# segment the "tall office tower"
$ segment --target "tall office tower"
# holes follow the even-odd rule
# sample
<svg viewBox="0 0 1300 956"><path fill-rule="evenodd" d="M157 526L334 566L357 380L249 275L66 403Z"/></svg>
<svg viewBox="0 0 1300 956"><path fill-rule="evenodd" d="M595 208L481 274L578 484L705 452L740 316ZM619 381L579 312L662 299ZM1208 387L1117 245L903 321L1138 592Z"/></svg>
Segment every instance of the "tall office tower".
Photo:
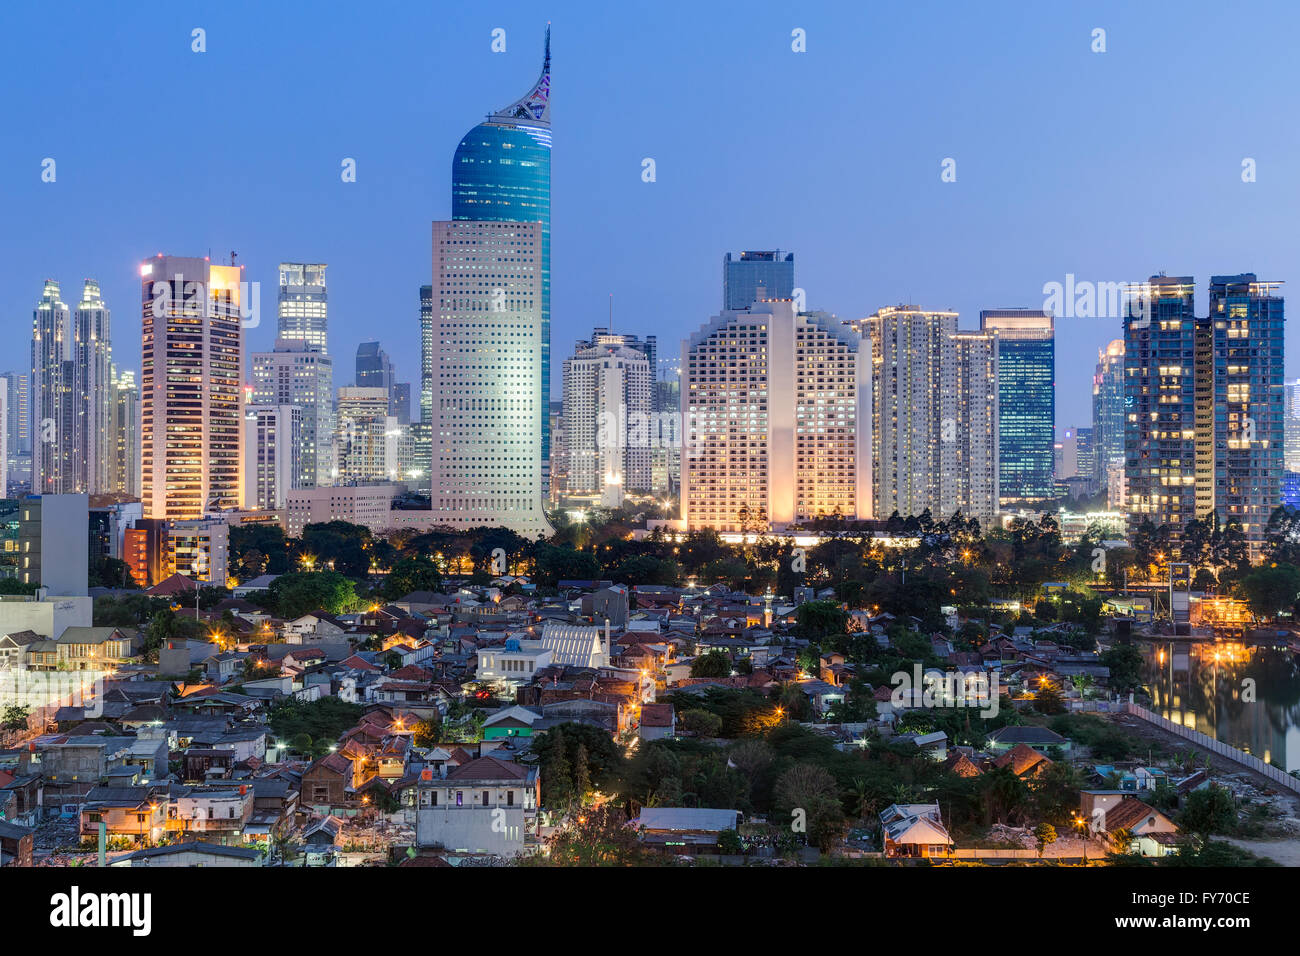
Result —
<svg viewBox="0 0 1300 956"><path fill-rule="evenodd" d="M551 465L549 476L547 502L550 508L558 507L567 490L567 463L568 459L567 444L564 437L563 412L563 401L554 401L549 403L549 424L552 437L551 450Z"/></svg>
<svg viewBox="0 0 1300 956"><path fill-rule="evenodd" d="M205 258L158 256L142 262L142 385L141 389L142 497L144 518L189 519L201 517L211 511L237 507L244 491L241 468L243 437L242 402L242 267L213 265Z"/></svg>
<svg viewBox="0 0 1300 956"><path fill-rule="evenodd" d="M1079 447L1076 429L1067 428L1062 431L1061 439L1054 444L1054 475L1057 482L1076 477L1080 474L1079 463Z"/></svg>
<svg viewBox="0 0 1300 956"><path fill-rule="evenodd" d="M84 283L82 297L73 316L73 331L77 380L80 390L73 400L77 403L78 432L82 437L80 442L82 487L93 495L110 491L116 447L111 427L115 394L113 382L111 336L111 315L102 298L98 282L88 278Z"/></svg>
<svg viewBox="0 0 1300 956"><path fill-rule="evenodd" d="M454 154L452 173L452 217L453 221L540 223L541 241L537 254L541 290L537 298L540 358L540 377L535 384L537 394L532 402L539 434L538 445L529 453L540 456L540 472L536 495L539 501L547 486L550 458L549 418L551 347L550 325L551 161L550 85L550 30L547 26L544 61L540 78L523 98L495 113L465 135ZM446 295L435 274L434 286L439 296ZM435 265L439 254L435 245Z"/></svg>
<svg viewBox="0 0 1300 956"><path fill-rule="evenodd" d="M1087 486L1090 490L1097 487L1096 482L1096 451L1094 441L1094 434L1091 427L1079 427L1075 429L1077 473L1079 477L1087 480Z"/></svg>
<svg viewBox="0 0 1300 956"><path fill-rule="evenodd" d="M953 337L954 347L956 394L956 439L952 442L956 455L954 478L955 482L956 506L966 514L988 520L997 512L1001 498L1001 443L1002 436L1000 379L1002 338L999 330L959 332ZM951 515L951 510L941 510L941 515Z"/></svg>
<svg viewBox="0 0 1300 956"><path fill-rule="evenodd" d="M420 410L419 423L412 426L414 449L413 485L420 491L428 491L432 456L432 433L435 358L434 351L434 328L431 285L421 285L420 290L420 325L421 347Z"/></svg>
<svg viewBox="0 0 1300 956"><path fill-rule="evenodd" d="M409 426L411 422L411 382L394 382L390 394L390 414L397 419L398 424L402 426Z"/></svg>
<svg viewBox="0 0 1300 956"><path fill-rule="evenodd" d="M1254 555L1264 545L1264 529L1273 510L1280 503L1284 455L1284 298L1276 293L1282 283L1257 280L1256 274L1212 275L1209 288L1209 317L1213 379L1212 409L1214 464L1211 486L1212 504L1222 521L1236 520L1241 524Z"/></svg>
<svg viewBox="0 0 1300 956"><path fill-rule="evenodd" d="M1003 502L1044 500L1053 496L1052 452L1055 423L1055 356L1053 318L1048 312L1023 309L984 310L980 314L980 330L998 332L999 392L999 491Z"/></svg>
<svg viewBox="0 0 1300 956"><path fill-rule="evenodd" d="M389 394L385 389L376 387L343 387L338 390L336 452L339 484L360 484L382 482L398 477L397 422L389 413Z"/></svg>
<svg viewBox="0 0 1300 956"><path fill-rule="evenodd" d="M927 311L911 305L884 308L852 325L871 343L871 457L875 516L918 516L927 510L937 519L961 510L965 516L990 520L998 509L997 401L998 331L958 333L956 312ZM979 475L966 473L979 468Z"/></svg>
<svg viewBox="0 0 1300 956"><path fill-rule="evenodd" d="M28 373L6 372L0 375L0 391L6 395L6 410L2 426L6 437L6 452L5 461L10 489L24 487L30 490L31 483L30 398Z"/></svg>
<svg viewBox="0 0 1300 956"><path fill-rule="evenodd" d="M652 381L656 377L658 364L657 335L648 335L643 338L635 334L616 332L609 328L594 328L590 338L578 341L575 346L575 354L580 351L601 346L620 346L630 348L642 354L647 360Z"/></svg>
<svg viewBox="0 0 1300 956"><path fill-rule="evenodd" d="M110 436L110 460L109 481L107 491L139 498L141 493L140 457L141 451L138 433L140 412L139 392L135 382L134 371L124 370L113 375L113 390L109 430Z"/></svg>
<svg viewBox="0 0 1300 956"><path fill-rule="evenodd" d="M868 457L858 414L866 379L866 357L855 334L827 313L797 313L791 299L753 302L747 310L724 310L683 343L682 412L685 432L682 459L682 515L689 529L708 528L728 532L756 532L834 516L870 517Z"/></svg>
<svg viewBox="0 0 1300 956"><path fill-rule="evenodd" d="M542 371L543 232L541 223L477 222L454 221L433 223L434 310L437 346L435 377L438 387L433 410L431 504L440 522L458 528L505 525L529 537L552 531L541 507L546 486L539 452L543 411L538 409Z"/></svg>
<svg viewBox="0 0 1300 956"><path fill-rule="evenodd" d="M327 290L325 274L327 264L281 263L279 268L278 317L278 339L289 345L301 345L311 347L328 354L327 342L328 322Z"/></svg>
<svg viewBox="0 0 1300 956"><path fill-rule="evenodd" d="M563 363L563 417L567 464L566 490L569 496L592 496L604 507L620 507L626 491L646 492L651 486L651 366L644 352L625 345L579 342L574 354Z"/></svg>
<svg viewBox="0 0 1300 956"><path fill-rule="evenodd" d="M9 435L7 427L0 428L0 499L8 498ZM8 404L9 398L7 389L0 387L0 422L8 422Z"/></svg>
<svg viewBox="0 0 1300 956"><path fill-rule="evenodd" d="M62 302L58 281L47 279L40 300L34 313L31 359L31 407L34 444L32 490L38 494L58 494L85 491L77 485L82 463L78 451L78 420L73 396L77 393L75 354L69 308Z"/></svg>
<svg viewBox="0 0 1300 956"><path fill-rule="evenodd" d="M794 257L792 253L783 254L780 250L768 251L742 251L737 259L729 252L723 256L723 309L738 310L747 308L755 301L763 299L789 299L794 297Z"/></svg>
<svg viewBox="0 0 1300 956"><path fill-rule="evenodd" d="M658 442L653 443L651 491L654 495L672 496L680 491L681 468L681 441L680 356L659 359L657 378L654 383L653 408L659 420Z"/></svg>
<svg viewBox="0 0 1300 956"><path fill-rule="evenodd" d="M296 487L307 488L330 485L334 463L332 444L335 432L333 370L331 357L317 347L277 340L272 352L254 352L251 356L252 403L259 405L296 405L302 408L302 449Z"/></svg>
<svg viewBox="0 0 1300 956"><path fill-rule="evenodd" d="M394 369L388 355L380 346L378 340L359 343L355 358L355 385L359 387L383 389L386 394L390 394L394 384Z"/></svg>
<svg viewBox="0 0 1300 956"><path fill-rule="evenodd" d="M243 507L247 509L284 509L287 492L298 487L297 482L302 472L300 458L303 447L303 431L304 409L296 405L264 405L250 404L244 406L245 478Z"/></svg>
<svg viewBox="0 0 1300 956"><path fill-rule="evenodd" d="M1284 415L1284 463L1286 471L1300 473L1300 379L1285 384Z"/></svg>
<svg viewBox="0 0 1300 956"><path fill-rule="evenodd" d="M1095 476L1100 487L1109 487L1109 477L1117 466L1122 469L1125 456L1124 433L1126 416L1125 411L1125 376L1124 367L1125 347L1123 339L1115 339L1098 352L1098 361L1093 379L1092 396L1092 442L1094 450Z"/></svg>

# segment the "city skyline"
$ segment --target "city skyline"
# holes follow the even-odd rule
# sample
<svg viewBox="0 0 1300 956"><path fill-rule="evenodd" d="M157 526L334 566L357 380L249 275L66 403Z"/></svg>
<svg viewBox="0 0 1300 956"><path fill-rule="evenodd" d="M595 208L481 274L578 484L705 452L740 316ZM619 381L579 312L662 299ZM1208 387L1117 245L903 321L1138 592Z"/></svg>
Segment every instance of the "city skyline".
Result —
<svg viewBox="0 0 1300 956"><path fill-rule="evenodd" d="M559 361L614 300L614 327L680 340L717 309L717 258L729 249L781 249L795 253L808 306L851 321L900 300L959 312L961 329L975 329L982 309L1042 306L1046 283L1137 281L1155 271L1202 276L1238 268L1285 281L1298 251L1281 215L1296 188L1280 172L1299 149L1290 131L1260 122L1235 151L1193 155L1147 147L1134 159L1120 149L1128 139L1105 119L1126 84L1170 91L1151 54L1237 37L1246 25L1200 6L1175 25L1143 12L1107 11L1108 52L1090 51L1091 18L1033 10L1021 17L956 11L928 26L929 38L976 89L917 78L878 105L881 120L914 134L910 145L858 163L810 159L800 146L851 97L852 37L861 31L901 32L916 15L901 11L792 15L760 8L721 40L651 22L632 31L625 16L594 10L554 22L562 92L556 113L567 146L556 159L554 186L557 212L550 399L558 398ZM238 187L249 190L237 204L210 202L205 216L161 228L146 211L122 207L115 197L146 185L124 134L96 117L96 154L56 137L23 133L1 163L15 188L0 204L31 227L0 264L0 310L16 319L29 314L44 277L96 277L109 307L118 306L118 342L135 338L129 310L134 264L162 249L211 252L213 262L225 262L232 248L262 290L262 323L248 331L248 350L271 350L275 333L269 320L278 264L286 259L331 263L331 337L341 355L370 337L386 343L401 381L417 381L419 333L415 291L430 280L421 241L429 220L452 217L444 185L457 137L493 103L509 102L539 55L543 16L516 7L488 14L448 13L438 44L437 68L422 71L401 61L413 40L383 31L397 53L375 77L356 77L358 92L378 83L406 83L410 90L380 111L421 117L400 134L371 135L373 120L328 111L330 135L310 130L253 164L218 149L199 155L168 141L153 150L149 170L163 188L190 190L205 201ZM245 26L271 36L283 14L236 4L207 19L207 53L190 52L188 20L169 20L177 38L178 91L204 83L218 64L255 59L266 70L255 98L251 79L233 79L251 106L240 118L251 137L268 131L276 110L256 105L319 67L276 43L250 44ZM764 100L794 132L744 156L688 154L684 145L718 122L688 94L718 68L710 60L780 80ZM1226 77L1212 85L1194 78L1154 121L1162 127L1196 122L1196 102L1235 98L1249 119L1262 81ZM1087 122L997 123L984 132L961 109L978 93L1031 114L1042 95L1077 104ZM1032 32L1037 44L1023 48L1026 71L1056 63L1041 94L980 72L984 59ZM1057 428L1087 424L1091 368L1065 366L1058 377ZM1123 332L1118 315L1108 319L1060 318L1059 350L1093 353ZM628 58L656 66L655 95L601 80ZM642 101L648 119L633 132L601 122L603 111L630 97ZM18 68L19 114L64 93L61 79L31 89ZM110 14L89 10L55 45L78 50ZM125 68L106 80L103 94L136 99L144 76ZM864 176L863 201L836 205L830 185L846 175ZM1145 218L1140 240L1115 227L1118 212L1144 208L1168 210ZM1081 189L1084 204L1102 212L1066 224L1056 218ZM900 218L945 224L941 234L874 227ZM348 42L363 52L381 41L377 28L363 22ZM628 239L607 243L608 223L621 217L638 223ZM894 53L883 49L862 83L882 83ZM473 78L475 97L439 95L456 77ZM1029 144L1010 162L994 143L1010 134ZM808 32L807 53L792 53L789 33L796 26ZM1061 232L1050 244L1026 238L1042 222ZM118 346L114 362L138 373L138 356ZM903 115L894 98L924 102L923 116ZM338 164L356 159L357 183L341 183ZM956 159L956 183L940 181L943 159ZM41 159L56 159L57 179L41 182ZM506 30L506 52L491 53L492 29ZM1258 181L1242 182L1244 158L1258 162ZM656 182L641 181L645 158L656 160ZM738 118L765 115L737 97ZM116 29L147 11L111 14ZM761 182L767 200L756 205L744 196ZM7 10L16 32L29 14ZM310 49L312 25L295 23ZM860 154L850 129L844 154Z"/></svg>

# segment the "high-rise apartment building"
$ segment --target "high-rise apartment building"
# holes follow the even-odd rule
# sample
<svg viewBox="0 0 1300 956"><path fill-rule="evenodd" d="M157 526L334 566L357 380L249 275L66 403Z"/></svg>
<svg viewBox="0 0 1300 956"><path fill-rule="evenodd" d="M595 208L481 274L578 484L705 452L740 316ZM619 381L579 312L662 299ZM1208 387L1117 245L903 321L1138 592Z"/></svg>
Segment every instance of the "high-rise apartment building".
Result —
<svg viewBox="0 0 1300 956"><path fill-rule="evenodd" d="M1217 514L1220 523L1240 522L1253 552L1258 552L1269 515L1280 500L1284 436L1283 346L1284 298L1275 294L1280 283L1258 281L1254 274L1210 277L1209 315L1200 319L1193 314L1194 284L1192 277L1153 276L1130 305L1125 319L1126 481L1131 524L1149 518L1155 525L1170 524L1175 543L1189 520Z"/></svg>
<svg viewBox="0 0 1300 956"><path fill-rule="evenodd" d="M1052 454L1055 423L1055 346L1053 318L1048 312L1024 309L983 310L980 315L980 330L998 332L999 492L1002 502L1040 501L1054 496Z"/></svg>
<svg viewBox="0 0 1300 956"><path fill-rule="evenodd" d="M144 518L197 519L211 511L237 507L244 493L241 466L244 424L242 417L242 267L213 265L205 258L158 256L142 262L142 381L141 385L142 497Z"/></svg>
<svg viewBox="0 0 1300 956"><path fill-rule="evenodd" d="M1284 415L1284 467L1287 472L1300 473L1300 379L1285 384Z"/></svg>
<svg viewBox="0 0 1300 956"><path fill-rule="evenodd" d="M102 298L98 282L88 278L84 283L82 296L73 315L73 337L75 376L79 391L72 397L76 407L77 430L80 437L78 450L82 457L79 467L81 487L93 495L111 491L116 453L116 437L112 431L113 407L115 397L111 341L111 315Z"/></svg>
<svg viewBox="0 0 1300 956"><path fill-rule="evenodd" d="M779 250L767 251L743 251L736 258L729 252L723 256L723 308L729 310L745 309L758 299L789 299L794 297L794 257L792 253L783 253Z"/></svg>
<svg viewBox="0 0 1300 956"><path fill-rule="evenodd" d="M437 522L460 528L502 525L531 537L551 531L542 509L544 486L540 449L542 419L540 382L542 374L543 233L541 223L451 221L433 223L434 320L436 348L432 443L431 503Z"/></svg>
<svg viewBox="0 0 1300 956"><path fill-rule="evenodd" d="M1092 441L1095 466L1095 476L1100 486L1107 487L1112 469L1123 466L1125 457L1124 433L1126 417L1125 408L1125 376L1124 367L1125 347L1123 339L1115 339L1098 352L1098 361L1093 379L1092 396Z"/></svg>
<svg viewBox="0 0 1300 956"><path fill-rule="evenodd" d="M918 516L928 510L936 519L960 512L985 521L993 517L999 505L998 396L998 331L958 332L956 312L922 310L914 304L883 308L853 325L871 344L871 451L874 511L878 518Z"/></svg>
<svg viewBox="0 0 1300 956"><path fill-rule="evenodd" d="M551 348L550 323L551 166L550 79L550 30L547 26L542 75L526 95L470 130L456 148L452 169L452 219L456 221L512 223L538 223L542 240L536 255L541 289L536 303L540 357L540 376L534 383L537 393L532 403L539 437L532 454L540 454L540 478L535 492L539 501L545 491L550 457L549 417ZM434 295L446 295L435 273ZM506 500L498 493L478 500ZM436 450L440 436L432 435Z"/></svg>
<svg viewBox="0 0 1300 956"><path fill-rule="evenodd" d="M86 490L78 486L78 476L83 465L77 448L78 436L76 405L72 398L77 392L70 310L61 299L59 282L47 279L39 302L33 314L33 332L31 352L31 394L32 430L34 434L32 491L41 494L73 493Z"/></svg>
<svg viewBox="0 0 1300 956"><path fill-rule="evenodd" d="M858 336L828 313L798 313L792 300L753 301L747 309L722 311L683 343L681 410L684 422L682 461L682 515L687 527L751 533L826 518L870 517L867 446L858 413L867 376Z"/></svg>
<svg viewBox="0 0 1300 956"><path fill-rule="evenodd" d="M141 476L140 471L141 449L139 437L140 399L133 371L124 370L114 375L111 409L108 492L139 498L141 494Z"/></svg>
<svg viewBox="0 0 1300 956"><path fill-rule="evenodd" d="M566 457L566 496L590 496L606 507L620 507L625 491L646 492L651 486L651 431L654 424L651 411L651 366L645 353L627 345L579 342L574 354L563 365L563 421Z"/></svg>
<svg viewBox="0 0 1300 956"><path fill-rule="evenodd" d="M294 405L264 405L250 404L244 406L245 434L244 492L243 505L244 509L284 509L287 493L298 487L297 483L302 473L300 458L303 447L303 430L304 408Z"/></svg>
<svg viewBox="0 0 1300 956"><path fill-rule="evenodd" d="M5 395L5 414L3 420L3 428L6 438L6 454L5 458L7 478L11 489L22 487L30 490L32 465L31 446L31 397L28 373L10 371L0 374L0 389Z"/></svg>
<svg viewBox="0 0 1300 956"><path fill-rule="evenodd" d="M279 269L279 286L277 306L278 320L277 338L289 346L307 346L328 354L328 300L325 273L327 265L322 263L281 263Z"/></svg>
<svg viewBox="0 0 1300 956"><path fill-rule="evenodd" d="M298 462L299 471L294 488L309 488L331 484L334 466L333 445L335 430L333 375L332 358L318 347L277 340L272 352L254 352L250 358L253 403L259 405L296 405L302 409L302 447Z"/></svg>
<svg viewBox="0 0 1300 956"><path fill-rule="evenodd" d="M398 476L399 468L397 442L398 433L397 422L389 413L389 393L380 387L344 387L339 389L337 406L338 430L336 439L337 483L341 485L384 482Z"/></svg>

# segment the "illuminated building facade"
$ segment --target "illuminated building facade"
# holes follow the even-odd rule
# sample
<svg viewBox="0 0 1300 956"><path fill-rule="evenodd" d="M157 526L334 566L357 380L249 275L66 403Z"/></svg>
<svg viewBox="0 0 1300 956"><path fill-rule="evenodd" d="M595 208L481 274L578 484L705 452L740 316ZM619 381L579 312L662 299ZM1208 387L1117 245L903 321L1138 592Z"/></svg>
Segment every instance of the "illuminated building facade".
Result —
<svg viewBox="0 0 1300 956"><path fill-rule="evenodd" d="M999 332L998 361L999 492L1002 502L1043 500L1053 496L1053 440L1055 424L1055 345L1053 316L1041 311L1018 309L983 310L980 315L980 330Z"/></svg>
<svg viewBox="0 0 1300 956"><path fill-rule="evenodd" d="M870 517L868 459L858 413L867 376L858 336L827 313L797 313L792 299L753 302L747 310L724 310L683 343L681 407L684 424L682 459L682 515L688 529L709 528L725 532L753 532L780 529L819 518Z"/></svg>
<svg viewBox="0 0 1300 956"><path fill-rule="evenodd" d="M1000 335L998 331L958 332L956 312L922 310L914 304L883 308L853 325L870 341L871 458L874 510L877 518L918 516L927 510L938 520L959 511L987 522L999 507L998 379Z"/></svg>
<svg viewBox="0 0 1300 956"><path fill-rule="evenodd" d="M263 405L252 404L244 406L245 436L245 473L244 509L283 509L288 491L296 487L296 481L301 473L300 456L303 445L303 408L295 405Z"/></svg>
<svg viewBox="0 0 1300 956"><path fill-rule="evenodd" d="M540 387L543 359L543 231L541 222L454 221L433 223L433 309L436 347L432 442L431 505L436 521L458 528L505 525L529 537L551 532L542 508L544 486L540 445L545 407Z"/></svg>
<svg viewBox="0 0 1300 956"><path fill-rule="evenodd" d="M539 438L532 454L540 453L540 473L536 491L539 501L545 490L550 457L550 433L547 409L550 398L550 278L551 206L550 33L548 25L542 74L527 94L509 106L494 113L467 133L456 149L452 169L452 220L469 222L536 223L540 229L540 246L536 253L539 270L540 291L537 300L540 376L533 385L537 391L533 404ZM445 294L435 272L434 295ZM432 435L436 447L440 436Z"/></svg>
<svg viewBox="0 0 1300 956"><path fill-rule="evenodd" d="M328 265L321 263L281 263L279 267L279 285L277 307L278 331L277 338L288 345L302 345L328 353L328 299L325 272Z"/></svg>
<svg viewBox="0 0 1300 956"><path fill-rule="evenodd" d="M251 353L252 402L259 405L296 405L302 409L302 444L295 487L314 487L331 483L334 466L333 439L334 435L333 386L332 358L319 348L277 340L273 351Z"/></svg>
<svg viewBox="0 0 1300 956"><path fill-rule="evenodd" d="M625 491L646 492L651 486L651 447L653 421L651 414L651 365L644 352L623 344L579 342L577 350L563 365L563 410L564 446L567 457L565 494L569 496L591 496L606 507L621 506Z"/></svg>
<svg viewBox="0 0 1300 956"><path fill-rule="evenodd" d="M142 381L141 385L142 499L145 518L195 519L213 510L237 508L243 495L242 466L243 429L242 410L242 267L213 265L205 258L159 256L142 262Z"/></svg>
<svg viewBox="0 0 1300 956"><path fill-rule="evenodd" d="M338 389L337 415L338 430L335 442L337 463L336 483L341 485L383 482L398 474L397 434L397 420L389 414L389 392L381 387L345 387Z"/></svg>

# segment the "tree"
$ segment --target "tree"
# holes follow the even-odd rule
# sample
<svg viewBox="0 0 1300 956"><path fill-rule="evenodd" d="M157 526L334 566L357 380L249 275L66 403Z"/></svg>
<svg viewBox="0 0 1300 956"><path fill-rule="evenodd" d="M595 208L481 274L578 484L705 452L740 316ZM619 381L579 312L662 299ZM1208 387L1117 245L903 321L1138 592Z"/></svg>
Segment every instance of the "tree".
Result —
<svg viewBox="0 0 1300 956"><path fill-rule="evenodd" d="M1035 827L1033 833L1038 855L1040 859L1042 858L1046 847L1057 841L1057 833L1055 828L1052 824L1044 822Z"/></svg>
<svg viewBox="0 0 1300 956"><path fill-rule="evenodd" d="M798 636L812 640L818 640L832 634L842 634L847 630L848 616L846 611L837 603L830 601L810 601L799 605L796 612L796 632Z"/></svg>
<svg viewBox="0 0 1300 956"><path fill-rule="evenodd" d="M413 728L413 743L416 748L430 748L437 744L439 737L439 721L432 716L418 721Z"/></svg>
<svg viewBox="0 0 1300 956"><path fill-rule="evenodd" d="M741 855L744 851L744 846L736 829L727 829L719 832L717 843L719 853L726 855Z"/></svg>
<svg viewBox="0 0 1300 956"><path fill-rule="evenodd" d="M699 656L692 662L690 673L691 677L708 678L726 677L730 675L732 666L729 656L723 650L713 650Z"/></svg>
<svg viewBox="0 0 1300 956"><path fill-rule="evenodd" d="M1213 834L1228 834L1237 827L1237 811L1235 801L1228 789L1212 784L1207 787L1192 791L1187 797L1179 822L1183 829L1198 835L1204 839Z"/></svg>
<svg viewBox="0 0 1300 956"><path fill-rule="evenodd" d="M721 732L723 723L722 718L706 710L699 708L685 710L678 718L677 724L683 731L701 737L716 738Z"/></svg>
<svg viewBox="0 0 1300 956"><path fill-rule="evenodd" d="M27 706L9 705L4 708L3 714L0 718L0 728L10 731L27 730L30 710Z"/></svg>
<svg viewBox="0 0 1300 956"><path fill-rule="evenodd" d="M1034 707L1040 714L1049 715L1064 713L1066 709L1059 688L1048 680L1043 680L1034 695Z"/></svg>
<svg viewBox="0 0 1300 956"><path fill-rule="evenodd" d="M1116 644L1099 656L1099 662L1109 668L1109 686L1121 694L1140 689L1143 685L1143 677L1144 660L1140 651L1131 644Z"/></svg>
<svg viewBox="0 0 1300 956"><path fill-rule="evenodd" d="M637 833L630 827L623 811L610 802L600 807L581 812L552 838L546 864L553 866L630 866L643 859L644 852ZM531 865L541 865L541 858L534 857L538 862ZM521 861L523 865L530 865L528 861Z"/></svg>
<svg viewBox="0 0 1300 956"><path fill-rule="evenodd" d="M1290 564L1275 564L1270 566L1253 569L1238 580L1237 587L1257 617L1267 619L1274 619L1279 611L1290 610L1295 604L1300 591L1300 568Z"/></svg>
<svg viewBox="0 0 1300 956"><path fill-rule="evenodd" d="M438 591L442 585L442 576L437 566L432 559L426 556L399 559L389 572L381 593L389 600L395 600L415 591Z"/></svg>
<svg viewBox="0 0 1300 956"><path fill-rule="evenodd" d="M282 575L272 582L269 589L271 597L280 617L293 619L318 609L333 614L342 613L356 608L360 604L353 582L337 571L321 570L308 572L297 572Z"/></svg>
<svg viewBox="0 0 1300 956"><path fill-rule="evenodd" d="M836 782L829 772L819 764L807 762L796 764L779 777L774 788L774 803L784 818L797 828L802 822L808 841L826 853L841 841L847 829L847 822L841 806Z"/></svg>

